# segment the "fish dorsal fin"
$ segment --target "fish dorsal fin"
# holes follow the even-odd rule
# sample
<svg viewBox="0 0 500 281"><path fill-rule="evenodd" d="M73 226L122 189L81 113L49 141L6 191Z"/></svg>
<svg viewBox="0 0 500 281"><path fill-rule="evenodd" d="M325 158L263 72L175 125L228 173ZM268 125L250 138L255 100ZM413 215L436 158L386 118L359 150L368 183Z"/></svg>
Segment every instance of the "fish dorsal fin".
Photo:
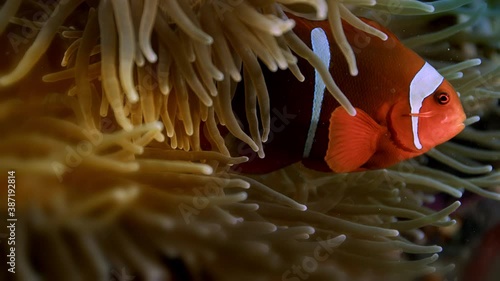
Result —
<svg viewBox="0 0 500 281"><path fill-rule="evenodd" d="M384 131L383 127L376 123L367 113L356 107L357 115L351 117L343 107L337 107L333 112L330 119L329 134L329 140L327 152L325 157L325 161L332 170L337 173L354 171L358 169L370 159L377 150L377 144L380 137Z"/></svg>

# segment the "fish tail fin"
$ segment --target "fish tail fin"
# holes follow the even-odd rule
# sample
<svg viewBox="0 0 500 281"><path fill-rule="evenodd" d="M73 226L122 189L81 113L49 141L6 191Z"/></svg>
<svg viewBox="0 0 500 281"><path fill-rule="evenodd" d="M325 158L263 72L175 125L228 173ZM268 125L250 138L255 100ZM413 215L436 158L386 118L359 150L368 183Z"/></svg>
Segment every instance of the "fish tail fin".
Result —
<svg viewBox="0 0 500 281"><path fill-rule="evenodd" d="M350 116L345 109L341 107L337 107L332 113L330 120L328 149L326 153L325 160L329 167L336 173L349 172L360 170L361 166L367 162L375 153L377 149L379 137L384 133L383 127L376 123L367 113L356 107L357 112L356 116Z"/></svg>

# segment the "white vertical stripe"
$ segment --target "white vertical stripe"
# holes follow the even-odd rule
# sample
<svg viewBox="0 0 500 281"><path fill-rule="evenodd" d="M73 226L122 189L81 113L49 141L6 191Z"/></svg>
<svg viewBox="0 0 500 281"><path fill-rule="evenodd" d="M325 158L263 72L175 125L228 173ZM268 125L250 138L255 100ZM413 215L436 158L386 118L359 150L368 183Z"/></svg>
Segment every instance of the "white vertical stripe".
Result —
<svg viewBox="0 0 500 281"><path fill-rule="evenodd" d="M412 114L417 114L419 113L424 99L429 96L437 89L444 79L433 67L426 62L423 67L419 70L413 79L410 84L409 97L410 106ZM412 129L414 145L418 149L422 148L419 137L418 132L418 116L412 116Z"/></svg>
<svg viewBox="0 0 500 281"><path fill-rule="evenodd" d="M313 143L317 127L319 120L324 96L324 92L326 87L324 82L321 78L319 72L315 69L315 85L311 119L306 141L303 154L303 157L308 157L312 148ZM330 62L330 49L328 39L323 29L319 28L316 28L311 31L311 36L312 48L313 52L317 55L326 66L328 69Z"/></svg>

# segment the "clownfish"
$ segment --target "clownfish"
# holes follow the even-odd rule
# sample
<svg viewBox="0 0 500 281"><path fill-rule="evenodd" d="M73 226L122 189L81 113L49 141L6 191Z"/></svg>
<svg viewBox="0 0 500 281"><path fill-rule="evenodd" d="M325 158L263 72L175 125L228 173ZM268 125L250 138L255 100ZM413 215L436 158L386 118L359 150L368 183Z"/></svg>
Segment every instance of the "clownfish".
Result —
<svg viewBox="0 0 500 281"><path fill-rule="evenodd" d="M320 76L308 62L300 58L298 64L305 78L304 82L300 82L288 71L264 72L270 98L272 112L271 131L268 140L264 145L265 157L261 159L248 147L240 145L239 154L248 156L251 160L238 166L237 170L247 173L267 173L300 161L307 167L321 171L348 172L389 167L399 162L422 154L439 144L449 140L463 130L466 117L457 93L448 81L434 68L417 54L402 44L394 34L377 23L366 19L360 20L386 34L388 38L384 40L360 30L343 21L343 29L348 41L353 48L356 57L358 72L357 76L352 76L347 62L332 37L328 21L313 21L289 15L296 21L294 32L310 47L329 69L334 81L356 109L356 115L352 116L328 93ZM232 105L237 107L242 101L236 99Z"/></svg>

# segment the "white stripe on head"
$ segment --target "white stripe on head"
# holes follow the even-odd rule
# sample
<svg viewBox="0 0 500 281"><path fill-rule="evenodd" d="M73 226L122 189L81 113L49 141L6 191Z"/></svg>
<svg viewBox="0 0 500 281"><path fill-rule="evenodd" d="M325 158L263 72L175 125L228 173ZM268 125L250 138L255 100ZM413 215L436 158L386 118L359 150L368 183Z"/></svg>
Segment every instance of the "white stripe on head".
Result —
<svg viewBox="0 0 500 281"><path fill-rule="evenodd" d="M303 157L308 157L312 148L314 138L319 120L324 96L324 92L326 87L325 84L317 70L315 70L315 85L311 119L308 133L303 153ZM315 54L320 58L322 62L326 65L327 69L329 68L331 54L330 53L329 41L323 29L319 28L316 28L311 31L311 37L312 49Z"/></svg>
<svg viewBox="0 0 500 281"><path fill-rule="evenodd" d="M437 89L444 79L432 66L425 62L424 66L419 70L413 79L410 84L409 97L410 106L412 114L418 114L420 111L423 102L425 98L429 96ZM418 149L422 148L419 137L418 132L418 116L412 116L412 128L414 145Z"/></svg>

